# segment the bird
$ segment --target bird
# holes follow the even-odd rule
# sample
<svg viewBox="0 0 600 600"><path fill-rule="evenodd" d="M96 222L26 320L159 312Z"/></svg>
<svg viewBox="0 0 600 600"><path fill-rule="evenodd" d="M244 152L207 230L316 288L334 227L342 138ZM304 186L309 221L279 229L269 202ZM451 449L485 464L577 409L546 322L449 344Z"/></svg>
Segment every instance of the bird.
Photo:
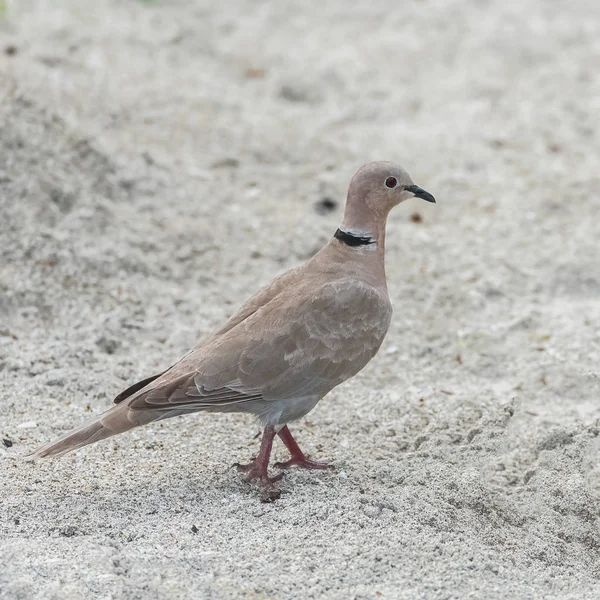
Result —
<svg viewBox="0 0 600 600"><path fill-rule="evenodd" d="M391 324L392 308L387 288L384 257L386 224L391 209L413 196L435 204L435 198L413 182L406 170L394 162L378 161L363 164L350 180L342 223L327 244L307 261L277 277L247 300L224 324L211 333L168 369L134 383L115 397L113 406L96 418L28 456L30 460L61 456L66 453L134 428L164 419L196 412L242 412L257 416L263 429L259 452L249 463L236 465L248 480L259 483L262 500L270 502L281 496L277 483L286 468L327 469L329 464L310 459L300 448L287 425L307 415L327 393L361 371L377 353ZM281 473L270 475L269 465L273 443L277 435L291 454L287 461L273 465Z"/></svg>

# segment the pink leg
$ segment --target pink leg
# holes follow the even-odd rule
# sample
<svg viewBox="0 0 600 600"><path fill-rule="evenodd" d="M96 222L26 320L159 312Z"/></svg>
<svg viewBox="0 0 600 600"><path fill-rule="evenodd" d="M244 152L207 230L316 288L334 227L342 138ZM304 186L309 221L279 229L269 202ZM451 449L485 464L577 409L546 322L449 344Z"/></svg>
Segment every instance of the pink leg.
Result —
<svg viewBox="0 0 600 600"><path fill-rule="evenodd" d="M278 433L280 438L288 449L291 455L290 459L288 461L275 463L275 468L285 469L295 465L310 469L326 469L332 466L326 463L314 461L307 458L302 451L286 425Z"/></svg>
<svg viewBox="0 0 600 600"><path fill-rule="evenodd" d="M274 483L280 479L283 474L279 474L271 478L268 473L268 468L275 432L274 427L266 427L263 433L260 449L258 454L250 463L243 465L239 463L235 465L239 471L247 473L246 480L251 481L257 478L265 491L262 497L263 501L269 502L279 497L280 493L275 486Z"/></svg>

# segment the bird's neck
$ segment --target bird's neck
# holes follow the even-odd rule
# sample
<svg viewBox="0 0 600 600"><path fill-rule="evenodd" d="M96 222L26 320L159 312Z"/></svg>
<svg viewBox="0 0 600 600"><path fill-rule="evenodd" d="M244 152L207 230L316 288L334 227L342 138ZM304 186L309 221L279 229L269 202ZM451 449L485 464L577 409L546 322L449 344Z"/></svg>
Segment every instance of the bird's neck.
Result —
<svg viewBox="0 0 600 600"><path fill-rule="evenodd" d="M386 218L381 218L375 219L371 218L357 219L355 215L349 214L347 210L344 220L334 236L342 243L365 251L376 252L383 260L385 245Z"/></svg>
<svg viewBox="0 0 600 600"><path fill-rule="evenodd" d="M374 286L386 288L384 253L385 237L385 221L379 227L359 227L354 224L349 224L344 220L325 251L333 254L329 255L338 263L344 265L344 268L355 272L357 276Z"/></svg>
<svg viewBox="0 0 600 600"><path fill-rule="evenodd" d="M345 208L344 218L339 230L355 238L360 238L369 241L369 244L365 244L365 248L378 251L383 258L384 251L386 222L387 220L387 212L383 213L379 213L372 208L365 202L354 202L352 197L348 197ZM348 242L352 243L352 239L348 238ZM357 244L357 247L362 247L362 245Z"/></svg>

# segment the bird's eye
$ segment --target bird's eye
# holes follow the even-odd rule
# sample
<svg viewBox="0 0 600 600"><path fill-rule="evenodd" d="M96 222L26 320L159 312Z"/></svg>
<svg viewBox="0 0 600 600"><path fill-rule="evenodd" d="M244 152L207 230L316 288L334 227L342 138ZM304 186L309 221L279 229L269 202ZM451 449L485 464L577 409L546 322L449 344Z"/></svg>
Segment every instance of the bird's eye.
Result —
<svg viewBox="0 0 600 600"><path fill-rule="evenodd" d="M388 177L385 181L385 183L386 187L391 188L389 189L396 187L397 183L397 179L394 177Z"/></svg>

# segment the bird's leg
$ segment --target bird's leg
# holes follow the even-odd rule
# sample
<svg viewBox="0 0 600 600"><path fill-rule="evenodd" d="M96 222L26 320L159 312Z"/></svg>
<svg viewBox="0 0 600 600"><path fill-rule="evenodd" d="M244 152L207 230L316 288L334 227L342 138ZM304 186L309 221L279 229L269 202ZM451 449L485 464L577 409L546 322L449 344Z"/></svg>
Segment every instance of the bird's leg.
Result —
<svg viewBox="0 0 600 600"><path fill-rule="evenodd" d="M274 489L274 483L282 478L282 474L270 477L268 473L268 467L274 438L276 433L274 427L268 425L264 430L259 453L250 463L243 465L239 463L235 465L239 471L246 473L246 480L251 481L257 478L263 486Z"/></svg>
<svg viewBox="0 0 600 600"><path fill-rule="evenodd" d="M302 451L286 425L277 433L289 451L291 455L290 459L284 462L278 462L274 464L274 467L284 469L294 466L298 466L310 469L326 469L332 466L326 463L314 461L307 458Z"/></svg>

